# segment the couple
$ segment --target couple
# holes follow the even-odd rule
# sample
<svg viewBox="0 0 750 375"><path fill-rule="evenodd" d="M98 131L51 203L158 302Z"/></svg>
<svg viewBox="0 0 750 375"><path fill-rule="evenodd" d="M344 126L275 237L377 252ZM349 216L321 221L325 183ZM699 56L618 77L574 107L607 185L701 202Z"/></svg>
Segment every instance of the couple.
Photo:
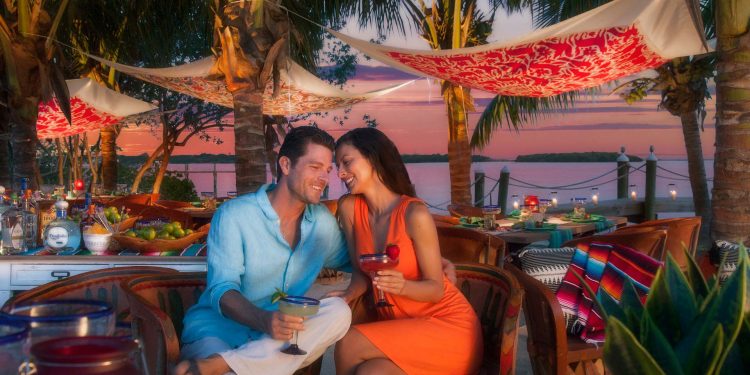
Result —
<svg viewBox="0 0 750 375"><path fill-rule="evenodd" d="M298 127L288 133L278 155L278 185L264 185L257 192L240 196L222 205L213 218L208 240L208 285L197 304L188 311L184 321L182 357L186 359L175 367L176 374L221 374L232 371L238 374L290 374L321 356L327 347L337 342L335 355L337 374L460 374L476 372L482 357L482 341L479 322L471 306L443 273L436 230L428 209L417 198L396 146L381 132L372 128L359 128L346 133L336 143L328 133L313 127ZM359 255L382 251L390 243L400 247L399 264L395 270L379 271L371 284L384 291L393 307L378 312L378 322L350 326L351 314L348 304L366 292L371 281L358 267ZM277 288L291 295L305 295L323 267L353 270L352 282L346 290L331 293L321 301L319 313L306 319L280 313L270 299ZM338 222L323 205L318 204L331 170L334 150L338 174L351 193L339 199ZM294 356L281 353L295 330L300 330L299 346L308 352L308 356Z"/></svg>

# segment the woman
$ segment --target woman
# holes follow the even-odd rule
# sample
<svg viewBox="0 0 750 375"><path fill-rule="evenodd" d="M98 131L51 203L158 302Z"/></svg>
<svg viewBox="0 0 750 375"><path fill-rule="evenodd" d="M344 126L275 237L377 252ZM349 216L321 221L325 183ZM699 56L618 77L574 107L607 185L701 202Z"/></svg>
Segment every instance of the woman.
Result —
<svg viewBox="0 0 750 375"><path fill-rule="evenodd" d="M337 141L335 155L339 176L352 194L340 198L338 211L339 221L347 240L354 270L351 285L341 294L348 302L366 293L370 279L359 268L359 255L383 252L386 247L397 246L399 263L395 269L379 271L372 281L373 287L385 292L386 300L394 306L378 308L378 322L352 326L347 334L336 346L335 359L338 374L464 374L477 372L482 356L482 341L479 321L469 303L455 286L443 275L436 229L430 213L421 200L415 198L415 192L397 148L383 133L373 128L359 128L346 133Z"/></svg>

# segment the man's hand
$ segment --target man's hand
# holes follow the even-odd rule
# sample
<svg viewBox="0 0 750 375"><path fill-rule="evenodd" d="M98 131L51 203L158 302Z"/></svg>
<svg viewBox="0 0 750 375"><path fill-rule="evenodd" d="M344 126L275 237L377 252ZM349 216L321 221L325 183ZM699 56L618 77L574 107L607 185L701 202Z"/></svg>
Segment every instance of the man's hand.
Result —
<svg viewBox="0 0 750 375"><path fill-rule="evenodd" d="M451 283L455 285L457 281L456 272L454 264L445 258L441 258L442 268L443 268L443 272L449 280Z"/></svg>
<svg viewBox="0 0 750 375"><path fill-rule="evenodd" d="M266 331L272 338L277 340L288 341L292 339L294 331L300 331L304 330L304 318L285 314L276 311L274 312L269 312Z"/></svg>

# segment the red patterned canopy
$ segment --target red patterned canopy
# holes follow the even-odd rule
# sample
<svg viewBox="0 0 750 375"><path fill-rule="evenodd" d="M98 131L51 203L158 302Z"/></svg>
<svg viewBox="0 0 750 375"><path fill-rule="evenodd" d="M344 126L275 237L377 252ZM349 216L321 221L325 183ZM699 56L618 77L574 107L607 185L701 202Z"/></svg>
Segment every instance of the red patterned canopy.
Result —
<svg viewBox="0 0 750 375"><path fill-rule="evenodd" d="M280 70L280 88L278 96L273 97L273 83L269 82L265 92L263 104L263 113L269 115L288 115L301 114L348 106L392 92L411 82L365 93L349 93L332 86L318 78L291 60L287 60L287 69ZM222 106L233 108L233 99L223 80L212 79L208 77L215 60L212 56L188 64L167 68L141 68L115 63L95 56L91 57L120 71L151 83Z"/></svg>
<svg viewBox="0 0 750 375"><path fill-rule="evenodd" d="M530 35L510 43L496 43L476 47L450 50L428 51L400 49L371 43L328 30L333 34L371 57L391 66L414 74L442 79L464 86L502 95L541 97L597 86L610 81L656 67L675 57L700 54L708 52L703 43L702 31L697 28L691 17L686 0L617 0L568 20L547 28L538 30Z"/></svg>
<svg viewBox="0 0 750 375"><path fill-rule="evenodd" d="M74 135L116 124L129 116L156 109L152 105L116 92L85 78L66 81L70 95L72 124L69 124L55 99L46 103L40 103L37 122L37 135L39 139L56 138Z"/></svg>

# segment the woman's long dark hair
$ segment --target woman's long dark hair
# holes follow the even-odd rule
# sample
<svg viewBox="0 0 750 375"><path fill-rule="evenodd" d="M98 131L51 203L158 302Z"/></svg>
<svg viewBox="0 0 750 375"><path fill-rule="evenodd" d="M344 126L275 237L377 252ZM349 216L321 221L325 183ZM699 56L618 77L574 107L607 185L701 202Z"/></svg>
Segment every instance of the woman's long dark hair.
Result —
<svg viewBox="0 0 750 375"><path fill-rule="evenodd" d="M374 128L357 128L346 133L337 140L336 145L337 150L343 145L350 145L357 149L370 163L380 177L387 188L395 193L412 197L416 196L415 190L399 152L394 143L382 132Z"/></svg>

